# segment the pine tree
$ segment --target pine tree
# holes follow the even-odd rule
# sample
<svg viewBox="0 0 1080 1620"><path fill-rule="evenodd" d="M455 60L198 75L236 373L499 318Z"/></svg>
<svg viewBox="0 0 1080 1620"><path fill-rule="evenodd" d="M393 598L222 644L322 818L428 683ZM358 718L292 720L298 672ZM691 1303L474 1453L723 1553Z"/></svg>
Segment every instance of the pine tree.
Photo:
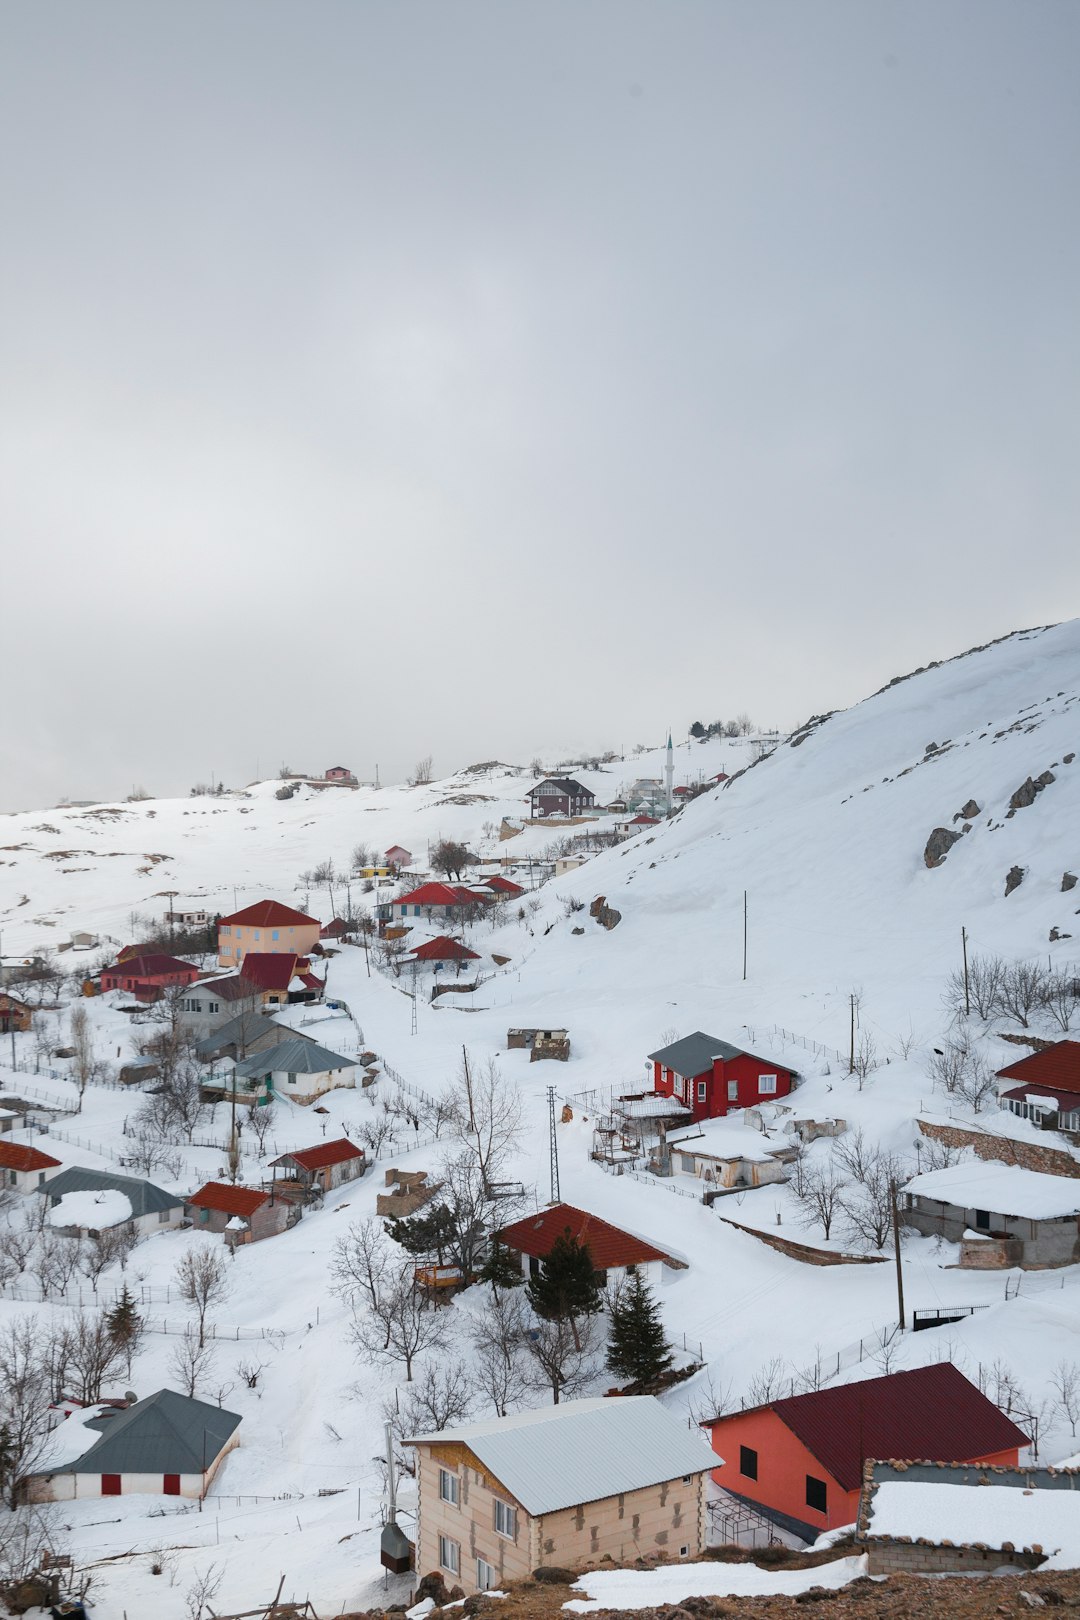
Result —
<svg viewBox="0 0 1080 1620"><path fill-rule="evenodd" d="M578 1317L598 1313L602 1308L602 1300L595 1269L587 1244L581 1244L568 1229L555 1240L547 1257L542 1261L540 1275L530 1278L528 1285L529 1300L537 1315L548 1320L568 1320L574 1329L575 1345L579 1342L575 1324Z"/></svg>
<svg viewBox="0 0 1080 1620"><path fill-rule="evenodd" d="M480 1281L491 1283L497 1300L499 1289L513 1289L523 1284L524 1278L518 1257L495 1238L490 1245L485 1261L478 1275Z"/></svg>
<svg viewBox="0 0 1080 1620"><path fill-rule="evenodd" d="M611 1327L608 1351L608 1365L613 1373L634 1383L651 1381L666 1371L673 1361L664 1333L659 1307L641 1276L635 1272L630 1277L611 1310Z"/></svg>
<svg viewBox="0 0 1080 1620"><path fill-rule="evenodd" d="M122 1348L126 1359L129 1379L131 1375L131 1366L143 1332L143 1319L136 1309L135 1302L125 1281L120 1297L113 1308L105 1313L105 1324L112 1341Z"/></svg>

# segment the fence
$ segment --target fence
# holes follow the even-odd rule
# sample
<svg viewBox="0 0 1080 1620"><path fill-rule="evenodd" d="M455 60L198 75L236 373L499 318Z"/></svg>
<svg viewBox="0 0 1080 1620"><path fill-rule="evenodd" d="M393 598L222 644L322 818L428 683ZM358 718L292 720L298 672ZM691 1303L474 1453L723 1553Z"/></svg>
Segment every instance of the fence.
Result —
<svg viewBox="0 0 1080 1620"><path fill-rule="evenodd" d="M125 1164L125 1159L112 1148L76 1133L58 1127L53 1124L46 1126L46 1134L74 1146L80 1147L106 1158L121 1166Z"/></svg>
<svg viewBox="0 0 1080 1620"><path fill-rule="evenodd" d="M811 1038L800 1035L774 1023L765 1033L765 1038L781 1041L786 1044L799 1047L815 1056L837 1063L846 1070L849 1059L837 1049L815 1041ZM755 1042L757 1036L753 1027L743 1025L751 1043Z"/></svg>
<svg viewBox="0 0 1080 1620"><path fill-rule="evenodd" d="M47 1106L65 1112L75 1112L76 1098L71 1096L61 1099L38 1087L20 1082L16 1085L6 1088L11 1094L43 1103ZM64 1076L58 1075L54 1077L63 1080ZM35 1072L31 1070L18 1072Z"/></svg>

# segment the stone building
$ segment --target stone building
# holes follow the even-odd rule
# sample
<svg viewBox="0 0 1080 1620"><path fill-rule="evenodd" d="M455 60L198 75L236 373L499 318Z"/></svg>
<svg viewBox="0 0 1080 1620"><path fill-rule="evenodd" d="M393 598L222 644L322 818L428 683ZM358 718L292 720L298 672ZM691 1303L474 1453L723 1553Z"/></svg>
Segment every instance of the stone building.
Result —
<svg viewBox="0 0 1080 1620"><path fill-rule="evenodd" d="M960 1266L979 1269L1038 1269L1067 1265L1080 1259L1080 1183L1076 1179L1044 1174L994 1162L976 1161L918 1175L904 1187L902 1222L923 1234L961 1244Z"/></svg>

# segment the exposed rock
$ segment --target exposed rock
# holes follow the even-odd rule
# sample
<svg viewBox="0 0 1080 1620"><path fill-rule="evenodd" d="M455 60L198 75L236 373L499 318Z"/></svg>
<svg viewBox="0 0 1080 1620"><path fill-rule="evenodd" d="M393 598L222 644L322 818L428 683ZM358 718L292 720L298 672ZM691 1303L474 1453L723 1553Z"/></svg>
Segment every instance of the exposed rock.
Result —
<svg viewBox="0 0 1080 1620"><path fill-rule="evenodd" d="M980 805L973 799L969 799L962 808L957 819L972 820L980 814Z"/></svg>
<svg viewBox="0 0 1080 1620"><path fill-rule="evenodd" d="M1071 752L1063 756L1063 764L1071 764L1075 758L1075 753Z"/></svg>
<svg viewBox="0 0 1080 1620"><path fill-rule="evenodd" d="M580 926L575 926L571 931L573 935L582 935L585 933L585 929Z"/></svg>
<svg viewBox="0 0 1080 1620"><path fill-rule="evenodd" d="M1021 786L1012 795L1009 802L1011 810L1027 807L1034 803L1038 790L1030 775Z"/></svg>
<svg viewBox="0 0 1080 1620"><path fill-rule="evenodd" d="M925 865L929 868L940 867L952 845L959 840L961 835L949 829L939 827L934 829L927 842L924 852Z"/></svg>
<svg viewBox="0 0 1080 1620"><path fill-rule="evenodd" d="M606 929L611 930L621 921L621 912L607 906L605 896L597 896L590 906L590 916Z"/></svg>
<svg viewBox="0 0 1080 1620"><path fill-rule="evenodd" d="M1005 896L1007 897L1022 883L1025 873L1022 867L1014 865L1007 874L1005 882Z"/></svg>
<svg viewBox="0 0 1080 1620"><path fill-rule="evenodd" d="M1050 929L1049 938L1049 942L1055 942L1073 937L1070 933L1063 933L1055 926Z"/></svg>
<svg viewBox="0 0 1080 1620"><path fill-rule="evenodd" d="M426 1598L430 1597L437 1606L441 1607L450 1601L450 1594L441 1575L436 1570L422 1577L415 1590L413 1597L414 1605Z"/></svg>
<svg viewBox="0 0 1080 1620"><path fill-rule="evenodd" d="M532 1575L533 1580L540 1583L570 1585L578 1578L575 1572L567 1568L556 1566L541 1566L533 1570Z"/></svg>
<svg viewBox="0 0 1080 1620"><path fill-rule="evenodd" d="M1061 884L1061 892L1067 892L1073 889L1076 885L1078 880L1076 875L1069 872L1065 872L1062 877Z"/></svg>
<svg viewBox="0 0 1080 1620"><path fill-rule="evenodd" d="M1045 787L1053 783L1056 779L1051 770L1046 770L1035 779L1036 787L1041 788Z"/></svg>

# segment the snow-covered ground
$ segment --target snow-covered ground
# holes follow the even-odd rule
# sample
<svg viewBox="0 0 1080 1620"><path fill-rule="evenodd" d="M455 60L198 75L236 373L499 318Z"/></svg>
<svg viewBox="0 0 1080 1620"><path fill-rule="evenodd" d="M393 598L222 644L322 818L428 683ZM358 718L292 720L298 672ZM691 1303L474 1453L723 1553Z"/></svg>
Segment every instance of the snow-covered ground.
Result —
<svg viewBox="0 0 1080 1620"><path fill-rule="evenodd" d="M1062 873L1080 870L1080 761L1080 660L1080 623L1016 636L903 681L811 730L664 824L544 886L494 927L482 920L467 935L488 977L471 994L412 1003L409 982L371 970L363 952L346 946L329 962L328 987L351 1011L314 1029L322 1045L354 1054L361 1038L410 1086L436 1095L454 1080L463 1046L521 1090L527 1126L511 1173L548 1201L547 1086L574 1116L558 1128L560 1195L688 1259L687 1272L668 1272L658 1294L672 1343L706 1368L665 1398L688 1422L727 1396L749 1396L766 1369L782 1388L813 1365L848 1379L947 1357L991 1390L1041 1409L1040 1460L1054 1462L1077 1448L1051 1397L1054 1368L1077 1357L1080 1268L1041 1274L959 1272L955 1248L908 1234L902 1259L907 1307L985 1306L950 1328L888 1339L898 1309L892 1264L804 1266L723 1220L832 1248L852 1247L838 1227L831 1240L804 1224L789 1187L772 1185L702 1206L688 1180L610 1175L590 1158L595 1117L611 1094L643 1087L647 1052L696 1028L774 1056L800 1071L799 1117L840 1118L916 1170L916 1115L957 1107L932 1089L928 1057L950 1029L941 994L967 928L970 951L1078 961L1080 889L1062 892ZM285 1595L310 1596L318 1613L374 1602L383 1589L377 1555L383 1408L398 1380L353 1355L344 1306L328 1292L327 1265L335 1239L351 1220L371 1214L385 1165L435 1169L442 1148L405 1133L374 1175L340 1189L286 1234L240 1250L233 1264L212 1382L245 1423L202 1511L143 1497L64 1505L77 1557L96 1561L102 1620L149 1605L166 1620L179 1615L193 1572L217 1562L224 1577L215 1607L240 1609L269 1598L284 1572ZM166 889L225 908L266 894L298 901L298 874L331 857L341 869L355 844L408 846L423 862L427 841L444 835L487 842L501 854L539 852L556 834L535 828L500 846L483 825L522 814L531 776L491 770L416 789L304 790L284 803L266 783L245 799L169 801L4 818L0 890L5 950L30 950L81 927L124 938L131 911L162 915ZM139 1393L162 1386L184 1308L165 1292L193 1233L164 1231L138 1246L130 1263L154 1327L134 1371ZM63 1162L108 1167L138 1096L90 1086L81 1114L32 1139ZM273 1152L359 1129L391 1088L385 1076L374 1093L336 1091L320 1100L326 1114L279 1103ZM509 1026L569 1027L573 1053L565 1067L504 1049ZM716 742L678 746L675 782L747 764L748 745ZM133 1054L138 1030L107 996L88 1003L99 1051L113 1061ZM0 1070L0 1095L24 1090L37 1110L76 1101L69 1082ZM661 776L662 753L578 774L605 800L636 776ZM191 1146L171 1187L186 1191L224 1170L224 1148ZM858 992L859 1037L873 1040L878 1065L861 1081L845 1071L852 992ZM933 828L960 829L959 811L973 798L980 808L940 868L927 869L922 851ZM588 1576L586 1602L628 1607L661 1599L593 1585L637 1576ZM461 1355L476 1289L450 1306L451 1356ZM1048 769L1055 778L1030 805L1007 816L1011 793ZM974 1032L995 1067L1019 1054L975 1020ZM622 915L615 929L598 927L587 907L600 894ZM245 1387L235 1365L252 1354L267 1363L256 1390ZM0 1315L68 1308L4 1298ZM149 1573L155 1548L176 1547L169 1576ZM225 1144L225 1113L195 1135ZM708 1580L744 1578L740 1570L708 1565ZM316 915L330 916L326 890L309 895ZM807 1157L824 1163L835 1144L821 1139ZM1024 879L1006 899L1005 875L1017 865ZM694 1591L683 1568L667 1596ZM15 1049L31 1062L32 1038L20 1036Z"/></svg>

